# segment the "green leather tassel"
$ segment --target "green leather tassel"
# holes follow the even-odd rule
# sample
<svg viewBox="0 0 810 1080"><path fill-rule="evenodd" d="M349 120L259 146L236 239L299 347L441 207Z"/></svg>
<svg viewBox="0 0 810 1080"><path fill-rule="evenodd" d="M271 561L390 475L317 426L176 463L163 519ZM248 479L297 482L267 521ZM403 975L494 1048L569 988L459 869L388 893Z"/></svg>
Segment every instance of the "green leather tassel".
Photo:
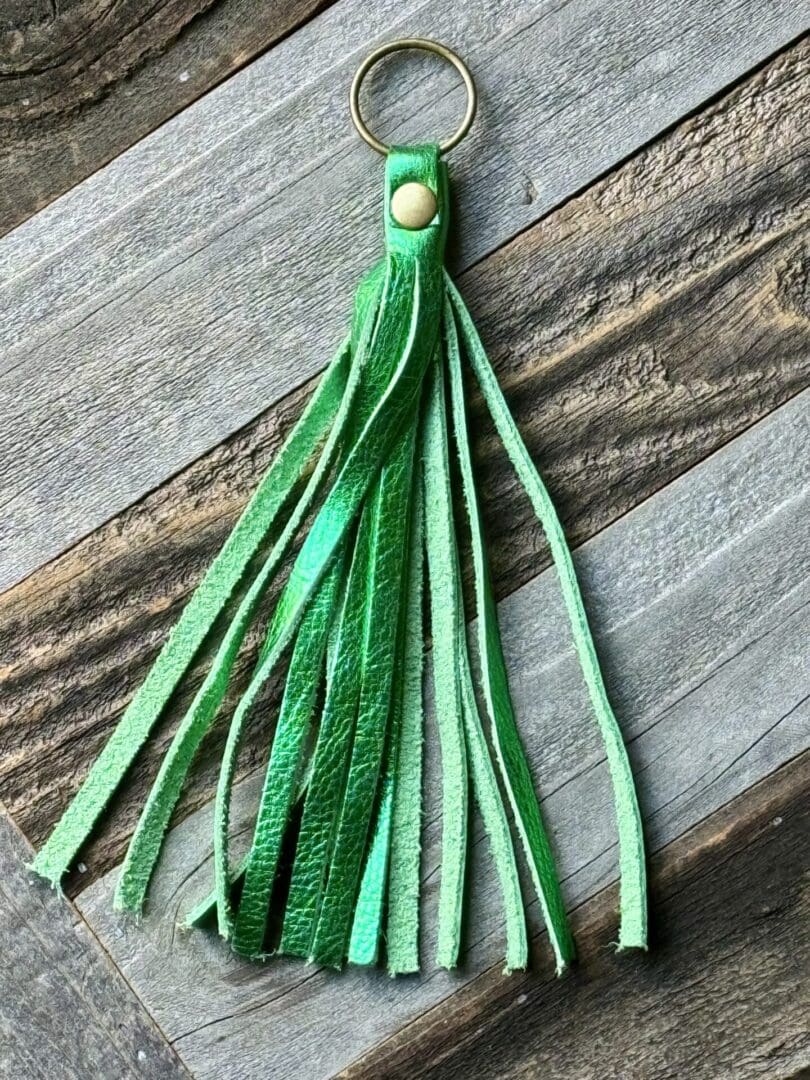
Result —
<svg viewBox="0 0 810 1080"><path fill-rule="evenodd" d="M443 268L448 212L447 171L438 146L392 147L387 156L384 214L385 255L359 285L350 335L195 595L89 775L34 863L35 870L56 884L67 871L205 641L219 627L232 596L243 593L220 637L214 659L162 762L124 860L114 903L123 910L141 911L171 816L199 747L221 709L244 640L308 517L312 520L271 616L253 672L230 719L214 805L214 890L187 918L195 926L216 918L220 933L243 957L260 958L277 951L336 967L385 961L392 975L419 970L423 741L436 738L441 756L442 837L436 963L453 968L461 956L467 892L467 848L477 809L501 894L507 970L527 966L528 934L518 866L517 836L546 925L558 972L572 961L574 950L551 849L511 701L478 505L464 403L464 365L472 369L508 454L549 539L584 677L603 738L615 793L621 872L621 946L647 946L644 850L636 796L621 735L608 701L570 556L558 518L509 413L468 312ZM239 866L232 865L229 844L231 795L242 738L263 689L287 652L289 665L249 850ZM471 537L475 611L464 611L457 528ZM431 640L435 709L426 732L421 701L425 640ZM284 846L294 851L284 908L269 919ZM417 220L393 197L405 185L418 185ZM478 662L471 664L466 622L477 617ZM258 570L250 571L260 550L267 551ZM282 927L276 942L268 926Z"/></svg>

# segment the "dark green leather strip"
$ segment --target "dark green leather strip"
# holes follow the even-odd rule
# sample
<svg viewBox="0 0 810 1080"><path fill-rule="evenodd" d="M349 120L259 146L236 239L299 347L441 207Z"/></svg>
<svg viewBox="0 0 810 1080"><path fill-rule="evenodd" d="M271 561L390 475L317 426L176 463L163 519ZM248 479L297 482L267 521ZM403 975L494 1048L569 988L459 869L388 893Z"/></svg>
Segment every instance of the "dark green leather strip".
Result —
<svg viewBox="0 0 810 1080"><path fill-rule="evenodd" d="M423 453L427 563L429 580L435 715L440 740L442 771L442 819L441 880L438 911L437 965L447 968L456 966L459 954L463 911L468 821L468 781L466 743L463 720L464 710L456 653L458 614L462 601L455 572L456 549L452 517L452 495L450 487L449 458L444 420L445 406L441 367L438 356L431 368L425 420Z"/></svg>
<svg viewBox="0 0 810 1080"><path fill-rule="evenodd" d="M338 627L335 648L313 761L313 767L298 838L279 951L285 954L309 957L325 886L325 881L349 760L360 691L359 664L363 642L366 605L377 513L378 489L376 487L360 519L344 602Z"/></svg>
<svg viewBox="0 0 810 1080"><path fill-rule="evenodd" d="M396 764L396 745L391 742L392 729L386 748L385 768L380 787L380 794L372 830L372 836L364 864L358 896L354 908L348 954L349 964L369 966L378 963L386 888L390 843L391 807Z"/></svg>
<svg viewBox="0 0 810 1080"><path fill-rule="evenodd" d="M641 819L631 769L621 733L608 698L572 561L562 527L550 497L525 447L500 389L472 320L457 289L446 274L447 286L467 354L498 432L518 476L545 531L560 579L562 594L571 625L573 640L603 740L613 785L618 828L621 883L621 922L619 947L647 948L646 870Z"/></svg>
<svg viewBox="0 0 810 1080"><path fill-rule="evenodd" d="M399 621L402 568L406 552L408 512L416 426L415 421L403 436L381 472L368 586L360 672L361 688L351 760L323 899L312 948L313 961L340 968L346 956L360 878L391 712L391 695Z"/></svg>
<svg viewBox="0 0 810 1080"><path fill-rule="evenodd" d="M518 732L507 677L480 518L467 430L461 360L454 314L448 297L445 307L444 326L451 393L454 432L471 536L474 567L478 642L483 694L502 778L522 841L555 956L559 974L573 958L575 952L550 846L544 826L529 767Z"/></svg>
<svg viewBox="0 0 810 1080"><path fill-rule="evenodd" d="M95 822L126 773L191 662L239 583L262 540L274 525L279 512L334 421L346 388L351 363L348 338L330 365L306 409L262 481L233 530L180 617L143 684L133 698L83 784L32 864L36 872L57 885L89 836Z"/></svg>
<svg viewBox="0 0 810 1080"><path fill-rule="evenodd" d="M270 898L284 834L300 777L301 761L307 734L312 720L317 691L324 677L324 659L327 641L339 592L344 559L338 558L317 592L302 622L290 662L280 713L274 736L251 847L244 868L244 880L232 942L234 951L252 958L262 955ZM252 696L249 687L245 697Z"/></svg>
<svg viewBox="0 0 810 1080"><path fill-rule="evenodd" d="M397 760L391 810L391 831L386 933L388 970L392 975L416 972L419 968L419 915L422 802L423 688L424 641L423 624L424 525L423 487L420 469L415 469L412 500L407 570L401 670L399 674L399 704Z"/></svg>

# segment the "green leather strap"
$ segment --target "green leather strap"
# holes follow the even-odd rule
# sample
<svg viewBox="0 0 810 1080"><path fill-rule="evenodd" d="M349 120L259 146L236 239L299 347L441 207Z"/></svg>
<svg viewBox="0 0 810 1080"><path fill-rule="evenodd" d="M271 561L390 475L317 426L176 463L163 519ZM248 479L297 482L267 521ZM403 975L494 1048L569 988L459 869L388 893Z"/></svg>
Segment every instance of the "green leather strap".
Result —
<svg viewBox="0 0 810 1080"><path fill-rule="evenodd" d="M180 617L145 680L127 708L83 784L34 861L34 871L57 885L86 841L98 817L120 783L223 609L241 582L251 560L265 536L275 525L279 512L289 498L320 443L334 423L346 391L351 363L348 338L335 356L303 414L273 462L233 530Z"/></svg>
<svg viewBox="0 0 810 1080"><path fill-rule="evenodd" d="M262 955L270 898L284 835L300 775L306 737L312 721L317 692L324 677L324 662L327 640L338 598L344 560L338 558L321 585L303 619L290 662L281 708L273 742L255 826L253 842L243 868L244 880L233 938L233 950L242 955L257 958Z"/></svg>
<svg viewBox="0 0 810 1080"><path fill-rule="evenodd" d="M571 557L557 513L516 427L469 313L452 281L446 276L447 286L469 361L474 371L498 433L547 536L560 581L564 601L571 625L574 644L604 743L613 785L618 828L621 884L621 922L619 947L647 948L646 875L642 826L632 774L621 732L609 702Z"/></svg>
<svg viewBox="0 0 810 1080"><path fill-rule="evenodd" d="M370 311L350 369L343 397L330 434L320 458L282 532L242 601L220 645L207 675L182 721L163 760L125 857L114 900L116 908L136 912L140 911L171 815L181 792L186 776L202 740L209 729L224 697L235 661L248 629L300 526L310 509L333 465L349 422L355 393L360 380L364 355L372 338L376 315ZM262 683L267 674L259 667L252 683Z"/></svg>
<svg viewBox="0 0 810 1080"><path fill-rule="evenodd" d="M519 877L508 820L478 712L468 654L463 609L459 614L456 647L464 715L465 734L474 793L489 841L490 849L501 889L506 929L506 956L505 973L526 968L528 961L528 941L525 915Z"/></svg>
<svg viewBox="0 0 810 1080"><path fill-rule="evenodd" d="M405 664L405 640L407 629L412 534L414 526L413 508L416 499L421 498L421 490L415 491L419 474L412 461L410 503L405 559L400 571L399 622L393 659L390 716L386 738L385 765L378 795L371 842L368 849L353 917L348 956L350 964L375 965L379 956L387 891L394 802L399 762L399 740L403 717L403 683Z"/></svg>
<svg viewBox="0 0 810 1080"><path fill-rule="evenodd" d="M430 400L426 430L425 467L435 498L433 520L426 513L428 560L432 595L440 581L441 613L431 606L437 721L442 739L443 775L448 781L443 793L442 886L448 862L445 855L447 823L453 824L467 810L459 804L458 785L453 783L459 767L453 757L451 771L446 767L445 746L462 756L468 764L475 795L488 838L503 897L507 939L507 970L526 967L528 952L525 916L509 826L481 724L473 687L466 637L466 626L450 486L450 467L442 361L438 355L431 375ZM458 929L449 924L444 938L440 895L439 964L456 966L459 943ZM465 845L448 836L453 848L452 857L464 856ZM460 904L461 881L450 879L458 890L452 897ZM449 707L451 699L454 724L449 723ZM456 745L460 732L464 746Z"/></svg>
<svg viewBox="0 0 810 1080"><path fill-rule="evenodd" d="M451 393L454 434L471 537L474 568L478 642L483 694L503 784L508 796L522 842L555 956L558 974L563 971L575 954L550 846L544 826L529 767L518 732L511 698L483 537L467 430L461 360L455 319L451 303L448 297L445 303L444 326Z"/></svg>
<svg viewBox="0 0 810 1080"><path fill-rule="evenodd" d="M391 707L391 695L399 622L402 565L406 554L408 512L416 426L410 426L381 472L375 517L361 659L361 688L351 757L331 858L327 882L310 956L318 963L340 968L346 956L353 915L382 761Z"/></svg>
<svg viewBox="0 0 810 1080"><path fill-rule="evenodd" d="M370 567L372 559L376 512L376 499L366 506L360 522L330 671L330 676L313 759L313 766L298 837L280 944L280 953L308 958L323 897L329 858L349 760L360 689L356 662L361 654Z"/></svg>
<svg viewBox="0 0 810 1080"><path fill-rule="evenodd" d="M435 711L435 720L439 735L442 769L442 821L441 876L438 911L437 965L448 968L455 967L459 955L463 909L469 809L467 758L464 724L464 705L459 680L456 653L458 612L462 602L455 571L455 540L453 530L448 451L444 421L444 401L440 368L436 363L431 371L425 418L423 456L427 563L430 591L430 615Z"/></svg>
<svg viewBox="0 0 810 1080"><path fill-rule="evenodd" d="M389 864L392 800L396 766L395 720L392 720L387 742L385 768L381 783L371 842L366 855L359 891L354 909L348 955L349 964L372 966L378 961Z"/></svg>
<svg viewBox="0 0 810 1080"><path fill-rule="evenodd" d="M396 741L395 770L392 788L390 818L390 863L388 877L388 904L386 929L388 970L393 975L419 971L419 917L422 793L423 704L422 693L424 654L423 616L424 533L423 523L424 511L421 472L417 467L414 474L405 587L402 635L402 658L398 674L397 721L391 737ZM350 951L350 957L360 963L358 942L357 952Z"/></svg>

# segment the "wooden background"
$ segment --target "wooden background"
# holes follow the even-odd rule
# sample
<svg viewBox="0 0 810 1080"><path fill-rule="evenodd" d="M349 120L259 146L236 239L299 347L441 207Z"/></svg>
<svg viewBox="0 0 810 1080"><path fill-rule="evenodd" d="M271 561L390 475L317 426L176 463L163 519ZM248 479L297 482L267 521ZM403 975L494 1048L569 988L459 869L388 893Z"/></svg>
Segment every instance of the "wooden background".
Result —
<svg viewBox="0 0 810 1080"><path fill-rule="evenodd" d="M0 0L0 867L0 1076L396 1077L793 1078L810 1068L808 848L810 367L809 6L806 0L539 2L162 0L148 6L127 0ZM60 898L30 880L23 866L71 797L331 354L349 313L353 283L379 250L380 162L351 131L345 94L354 68L375 43L407 33L444 39L466 57L482 89L474 133L451 157L455 197L451 266L473 310L514 413L565 517L611 690L639 780L652 861L654 947L646 958L617 957L607 946L616 929L615 850L605 766L568 645L546 546L474 399L475 452L518 716L554 836L583 956L571 977L554 981L535 911L536 961L531 973L501 977L502 933L480 836L473 843L473 914L463 969L452 975L433 970L428 931L423 976L395 981L363 970L337 976L296 964L243 965L207 935L178 933L175 922L210 886L210 805L222 731L208 741L183 799L141 925L111 915L115 871L175 717L168 716ZM385 136L404 140L451 129L463 102L453 77L425 57L390 61L371 81L370 116ZM236 801L236 830L243 841L273 720L266 709L247 737ZM437 878L436 761L429 760L423 873L429 920Z"/></svg>

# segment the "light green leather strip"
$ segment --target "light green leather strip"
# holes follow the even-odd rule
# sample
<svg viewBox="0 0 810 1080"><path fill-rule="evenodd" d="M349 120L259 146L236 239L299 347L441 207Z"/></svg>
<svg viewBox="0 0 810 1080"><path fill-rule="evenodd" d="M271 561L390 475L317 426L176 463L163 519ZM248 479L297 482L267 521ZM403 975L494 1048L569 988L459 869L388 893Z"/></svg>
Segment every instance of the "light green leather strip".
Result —
<svg viewBox="0 0 810 1080"><path fill-rule="evenodd" d="M145 680L131 702L79 790L34 861L33 870L56 885L86 841L98 817L123 778L194 657L244 575L252 557L272 526L318 446L335 420L346 386L351 362L348 338L332 361L314 395L236 525L183 612Z"/></svg>
<svg viewBox="0 0 810 1080"><path fill-rule="evenodd" d="M374 803L384 751L387 727L392 713L391 697L402 591L401 575L406 552L408 513L416 426L415 421L402 437L382 471L380 478L361 660L361 689L351 760L328 875L311 954L315 962L339 968L345 960Z"/></svg>
<svg viewBox="0 0 810 1080"><path fill-rule="evenodd" d="M428 519L428 559L432 594L435 580L441 577L444 596L439 599L445 606L441 624L432 627L434 657L440 650L441 678L450 680L450 669L455 680L454 701L457 722L462 724L473 789L488 838L503 897L507 939L507 966L509 970L526 967L528 950L525 916L509 826L481 725L471 677L466 636L466 625L453 512L443 367L437 357L431 387L435 411L429 420L436 428L428 437L425 459L426 472L436 478L436 491L444 503L442 527L432 536ZM436 681L436 712L440 735L443 725L449 725ZM443 842L442 874L444 879L444 846ZM438 535L442 537L441 548L436 541ZM449 705L449 688L444 691ZM453 665L444 672L444 664ZM458 953L457 938L453 946ZM447 645L441 640L447 634ZM443 742L443 773L445 766ZM440 944L442 930L440 913Z"/></svg>
<svg viewBox="0 0 810 1080"><path fill-rule="evenodd" d="M424 513L421 473L417 468L414 478L409 536L401 668L399 676L398 741L391 813L390 863L388 877L388 904L386 929L388 970L393 975L419 971L419 916L422 804L423 682L424 645L423 631Z"/></svg>
<svg viewBox="0 0 810 1080"><path fill-rule="evenodd" d="M506 973L526 967L528 962L528 941L525 915L519 877L509 825L478 711L469 663L464 615L461 608L458 622L457 643L457 654L464 712L464 722L473 788L489 842L502 893L506 928Z"/></svg>
<svg viewBox="0 0 810 1080"><path fill-rule="evenodd" d="M468 781L463 702L456 655L458 613L462 601L454 568L456 558L449 470L449 458L444 420L445 406L441 368L438 359L432 366L425 418L423 451L426 543L429 582L435 712L441 751L442 773L442 821L441 876L438 913L437 965L447 968L453 968L458 962L463 912L468 820Z"/></svg>
<svg viewBox="0 0 810 1080"><path fill-rule="evenodd" d="M311 507L334 463L350 418L354 394L359 382L363 357L374 330L374 314L370 313L365 327L362 345L353 359L343 398L324 450L282 532L242 601L220 645L207 675L182 721L163 760L125 857L114 900L115 908L136 912L140 911L171 815L198 747L210 727L225 694L232 669L248 629L267 590L289 549L291 542Z"/></svg>
<svg viewBox="0 0 810 1080"><path fill-rule="evenodd" d="M395 720L386 747L386 763L372 833L372 839L367 853L357 900L355 905L348 954L348 963L356 965L374 965L378 961L390 850L391 812L396 766L396 744L393 740Z"/></svg>
<svg viewBox="0 0 810 1080"><path fill-rule="evenodd" d="M317 592L302 621L291 659L280 713L274 736L252 843L244 869L244 880L232 942L234 951L249 957L262 956L269 903L284 834L295 795L306 737L312 720L317 691L323 679L326 644L339 592L344 560L339 556ZM237 707L242 708L254 697L251 685Z"/></svg>
<svg viewBox="0 0 810 1080"><path fill-rule="evenodd" d="M572 961L575 952L550 846L544 826L529 767L517 727L507 677L480 518L467 431L461 361L456 325L451 304L448 297L445 304L444 323L455 439L471 536L474 567L478 642L483 691L501 775L522 841L555 956L558 975Z"/></svg>
<svg viewBox="0 0 810 1080"><path fill-rule="evenodd" d="M620 948L647 946L647 914L645 858L641 819L630 765L620 730L609 702L571 557L556 510L518 432L472 320L457 289L446 274L447 286L458 322L468 359L475 373L496 428L518 476L546 533L560 580L563 598L572 628L573 640L602 736L613 784L618 829L621 884L621 907Z"/></svg>

